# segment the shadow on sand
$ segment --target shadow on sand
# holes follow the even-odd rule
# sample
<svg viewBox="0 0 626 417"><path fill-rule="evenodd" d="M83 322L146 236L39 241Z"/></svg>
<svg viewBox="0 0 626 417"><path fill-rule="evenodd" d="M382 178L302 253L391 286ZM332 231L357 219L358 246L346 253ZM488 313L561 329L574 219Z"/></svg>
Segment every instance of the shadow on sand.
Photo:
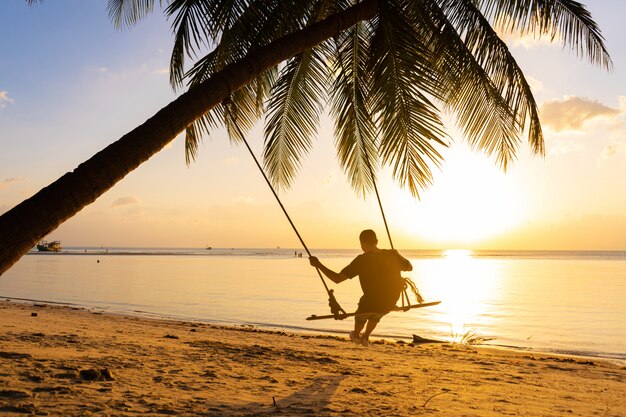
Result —
<svg viewBox="0 0 626 417"><path fill-rule="evenodd" d="M207 416L259 416L257 417L278 415L285 416L321 416L328 415L336 411L329 408L332 397L345 376L341 375L327 375L314 378L310 384L297 391L292 394L282 398L278 397L274 397L268 398L268 403L254 403L221 405L217 407L213 407L208 411Z"/></svg>

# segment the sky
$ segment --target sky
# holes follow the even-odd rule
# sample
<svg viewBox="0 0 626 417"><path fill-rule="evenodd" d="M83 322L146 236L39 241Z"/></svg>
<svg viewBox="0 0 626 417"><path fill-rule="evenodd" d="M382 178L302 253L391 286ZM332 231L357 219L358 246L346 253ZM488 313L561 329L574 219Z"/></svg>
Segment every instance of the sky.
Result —
<svg viewBox="0 0 626 417"><path fill-rule="evenodd" d="M452 146L442 152L446 162L435 172L435 182L416 201L394 181L388 171L382 172L378 186L396 248L432 249L557 250L626 250L626 52L620 43L626 36L622 18L626 13L626 1L584 1L600 26L615 67L611 73L592 65L561 46L542 40L507 38L512 52L532 86L545 134L546 157L532 156L525 142L520 148L517 162L504 174L492 158L470 150L462 136L449 124ZM176 97L168 82L168 65L172 42L170 24L158 11L130 30L116 30L106 14L106 1L51 0L30 8L23 0L0 1L0 214L20 203L149 118ZM197 160L187 167L182 135L47 237L51 240L61 240L64 246L145 247L265 247L302 248L245 148L231 144L220 128L203 140ZM278 192L308 248L358 248L358 231L371 227L378 233L381 247L389 247L375 196L360 197L352 191L336 159L331 119L323 116L315 143L291 189ZM248 138L257 155L261 154L263 127L258 125Z"/></svg>

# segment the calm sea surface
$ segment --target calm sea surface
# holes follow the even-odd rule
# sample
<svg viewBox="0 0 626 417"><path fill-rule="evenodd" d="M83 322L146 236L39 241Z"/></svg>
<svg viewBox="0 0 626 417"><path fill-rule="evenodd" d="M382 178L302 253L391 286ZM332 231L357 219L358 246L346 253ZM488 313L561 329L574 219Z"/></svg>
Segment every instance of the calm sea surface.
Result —
<svg viewBox="0 0 626 417"><path fill-rule="evenodd" d="M414 270L408 275L416 282L426 301L441 300L441 305L390 314L381 321L375 335L393 338L411 338L414 333L422 337L455 341L475 337L490 339L485 344L523 349L609 358L626 362L626 252L537 252L402 251L413 262ZM326 294L315 269L309 266L307 259L294 256L294 249L125 249L69 248L61 254L29 253L0 278L0 297L55 302L113 312L229 324L250 324L264 327L324 332L349 331L353 320L305 321L310 314L329 314ZM348 311L353 311L361 294L358 279L336 285L331 283L340 304ZM340 270L359 252L347 250L314 250L315 254L333 269Z"/></svg>

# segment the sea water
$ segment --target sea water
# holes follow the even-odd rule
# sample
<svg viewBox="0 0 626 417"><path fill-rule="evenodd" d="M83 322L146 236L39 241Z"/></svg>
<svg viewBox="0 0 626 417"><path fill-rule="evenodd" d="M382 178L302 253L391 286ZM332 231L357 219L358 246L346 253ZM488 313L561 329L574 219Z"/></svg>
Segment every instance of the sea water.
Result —
<svg viewBox="0 0 626 417"><path fill-rule="evenodd" d="M379 324L373 336L410 340L412 335L454 342L477 341L490 345L520 349L608 358L626 362L626 252L516 251L430 251L408 250L402 252L413 264L414 270L406 275L414 280L426 301L441 301L441 305L388 314ZM295 249L197 249L70 248L59 254L30 252L0 278L0 297L18 300L61 303L112 312L156 317L315 332L347 332L352 326L352 319L344 320L305 321L312 314L329 314L325 289L315 269L310 267L306 255ZM361 292L357 278L338 285L326 280L345 311L355 311ZM314 250L315 254L331 269L340 270L359 252L355 250Z"/></svg>

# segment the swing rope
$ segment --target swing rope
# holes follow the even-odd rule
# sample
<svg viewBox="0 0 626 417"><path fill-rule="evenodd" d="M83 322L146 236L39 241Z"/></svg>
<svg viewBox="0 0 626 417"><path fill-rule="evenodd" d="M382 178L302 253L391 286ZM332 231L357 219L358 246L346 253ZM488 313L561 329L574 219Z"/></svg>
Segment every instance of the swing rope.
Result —
<svg viewBox="0 0 626 417"><path fill-rule="evenodd" d="M419 304L422 304L424 300L419 291L415 283L409 278L403 277L404 285L401 296L402 304L402 309L408 309L411 304L407 292L408 287L414 295ZM367 153L365 153L365 160L371 176L374 189L384 224L389 241L392 250L395 250L388 225L377 186L377 182L374 176L373 170L368 157Z"/></svg>
<svg viewBox="0 0 626 417"><path fill-rule="evenodd" d="M389 229L384 210L382 204L378 190L377 185L376 179L375 179L372 167L370 163L369 158L365 152L365 160L371 176L374 189L377 199L381 213L384 224L390 245L392 250L395 249L393 243Z"/></svg>
<svg viewBox="0 0 626 417"><path fill-rule="evenodd" d="M252 157L255 163L273 194L275 198L309 257L313 256L312 255L292 220L274 188L250 146L229 108L227 99L224 104L227 115L231 120L239 136L243 141L248 151ZM339 305L334 295L334 290L329 288L320 271L316 266L316 269L318 275L324 286L329 298L329 305L331 312L337 320L342 315L347 315L346 311Z"/></svg>

